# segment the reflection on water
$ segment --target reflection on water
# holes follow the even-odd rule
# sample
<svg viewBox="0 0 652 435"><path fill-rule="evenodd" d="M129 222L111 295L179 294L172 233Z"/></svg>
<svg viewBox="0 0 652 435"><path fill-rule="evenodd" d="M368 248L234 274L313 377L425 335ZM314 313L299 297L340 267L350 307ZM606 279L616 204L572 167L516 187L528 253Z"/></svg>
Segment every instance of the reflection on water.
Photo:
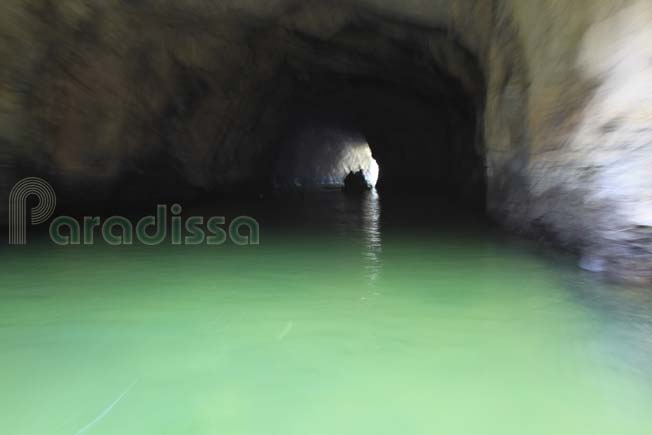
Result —
<svg viewBox="0 0 652 435"><path fill-rule="evenodd" d="M362 230L364 234L366 243L366 249L363 255L367 261L365 263L365 270L367 271L370 283L374 283L378 278L381 271L381 264L382 242L380 227L380 222L381 212L379 195L374 188L363 198L362 213L363 218L362 225Z"/></svg>
<svg viewBox="0 0 652 435"><path fill-rule="evenodd" d="M242 204L231 215L250 214L261 220L261 246L52 247L45 240L22 249L1 250L0 325L0 420L3 434L218 434L501 434L652 434L652 293L603 283L575 267L574 261L491 231L485 224L454 218L438 219L436 211L427 211L428 201L399 205L373 194L361 199L335 194L293 202Z"/></svg>

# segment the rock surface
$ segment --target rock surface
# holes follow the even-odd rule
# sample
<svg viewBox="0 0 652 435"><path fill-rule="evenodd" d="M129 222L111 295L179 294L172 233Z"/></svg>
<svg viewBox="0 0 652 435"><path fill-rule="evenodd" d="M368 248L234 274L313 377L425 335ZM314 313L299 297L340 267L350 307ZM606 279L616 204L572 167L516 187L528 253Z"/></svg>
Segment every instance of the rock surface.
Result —
<svg viewBox="0 0 652 435"><path fill-rule="evenodd" d="M3 191L22 175L40 175L52 180L61 194L101 200L115 195L124 180L137 180L137 185L150 184L155 192L163 179L176 189L228 189L267 178L273 171L275 147L287 121L286 101L320 78L363 74L417 89L425 95L450 98L449 107L460 107L450 92L453 80L475 107L481 132L463 148L483 154L487 185L487 202L490 213L515 231L547 237L590 258L600 258L606 272L646 282L652 281L652 186L649 169L652 163L652 8L647 0L524 1L520 0L350 0L334 1L276 0L191 0L182 2L163 0L3 0L0 9L0 160ZM478 167L453 167L449 178L457 185L478 174Z"/></svg>

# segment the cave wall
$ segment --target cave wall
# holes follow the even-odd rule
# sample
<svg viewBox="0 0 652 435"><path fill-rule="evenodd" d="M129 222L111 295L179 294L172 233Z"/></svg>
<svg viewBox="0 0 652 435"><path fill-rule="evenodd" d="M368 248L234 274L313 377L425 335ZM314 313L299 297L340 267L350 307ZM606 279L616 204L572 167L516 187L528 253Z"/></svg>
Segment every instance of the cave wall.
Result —
<svg viewBox="0 0 652 435"><path fill-rule="evenodd" d="M539 1L536 8L525 2L513 1L510 8L521 41L525 74L513 84L506 84L502 93L489 91L487 142L490 168L493 174L501 173L506 178L494 177L489 196L493 212L513 228L547 237L579 251L583 256L583 263L593 270L609 272L631 280L650 282L652 242L650 235L652 187L649 170L652 157L651 108L652 65L649 60L652 47L652 5L645 1L586 1L571 2ZM502 124L489 116L506 112L500 108L512 93L518 95L525 91L526 97L519 109L525 114L520 147L507 133L493 130ZM492 96L498 103L497 110L492 110Z"/></svg>
<svg viewBox="0 0 652 435"><path fill-rule="evenodd" d="M55 182L59 196L73 196L101 201L125 178L136 184L162 184L161 172L190 187L201 189L228 188L253 181L270 170L270 157L281 127L286 124L285 104L300 86L296 83L311 79L312 70L327 70L328 74L385 74L400 83L423 83L423 88L442 86L430 70L435 62L455 75L472 95L480 95L484 86L476 71L469 71L467 53L459 53L449 32L441 29L432 37L429 28L415 27L390 11L362 8L355 2L246 2L224 1L218 3L197 0L181 4L159 0L93 2L86 0L10 0L1 6L7 13L1 29L8 63L2 85L8 97L2 101L11 106L0 136L18 172L41 175ZM415 55L409 47L418 43L422 65L409 67Z"/></svg>
<svg viewBox="0 0 652 435"><path fill-rule="evenodd" d="M435 85L433 65L456 78L480 107L488 182L488 211L514 230L549 237L586 255L596 267L646 279L651 277L652 186L647 173L651 161L650 61L652 17L648 0L523 1L519 0L438 0L246 1L86 0L4 0L0 6L0 52L3 62L0 79L0 184L5 193L18 175L40 173L73 193L81 186L93 186L93 197L101 197L127 175L156 184L169 175L192 188L211 189L246 184L269 169L270 144L285 121L282 106L311 65L320 65L335 73L381 71L397 80L422 82L424 89ZM333 40L345 50L334 54Z"/></svg>

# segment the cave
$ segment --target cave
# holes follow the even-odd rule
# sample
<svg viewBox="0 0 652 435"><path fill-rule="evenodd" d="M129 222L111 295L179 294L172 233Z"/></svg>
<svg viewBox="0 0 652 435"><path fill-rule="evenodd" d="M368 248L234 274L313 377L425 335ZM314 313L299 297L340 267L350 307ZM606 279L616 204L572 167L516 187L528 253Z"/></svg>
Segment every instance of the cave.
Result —
<svg viewBox="0 0 652 435"><path fill-rule="evenodd" d="M652 306L652 185L648 179L652 156L652 10L645 0L568 2L503 0L219 0L4 0L0 10L0 224L7 239L0 267L0 342L7 344L0 381L12 394L0 406L9 409L8 429L13 433L43 433L53 426L68 434L103 429L105 433L205 433L519 433L525 425L535 433L635 433L652 428L649 415ZM551 398L567 396L569 406Z"/></svg>
<svg viewBox="0 0 652 435"><path fill-rule="evenodd" d="M37 173L54 183L61 208L76 210L78 206L120 210L150 207L163 200L210 202L218 198L265 196L289 190L314 190L316 186L340 188L349 172L372 170L371 161L329 175L327 167L336 165L343 139L369 146L357 160L370 152L383 173L375 187L386 195L428 195L445 208L464 208L482 214L486 211L487 171L482 129L486 82L476 56L455 35L440 28L423 26L372 11L356 10L356 19L338 24L339 28L326 38L303 25L305 10L289 10L279 23L257 23L237 14L239 26L254 41L250 70L238 79L242 84L226 83L230 74L216 59L213 67L197 65L161 51L168 47L138 43L139 61L127 66L122 59L94 55L94 59L65 66L80 71L70 72L55 68L51 74L72 74L73 80L62 77L61 110L52 116L59 119L43 119L35 112L33 130L58 135L57 143L42 161L31 157L15 166L19 174ZM202 26L179 14L172 28L192 38L200 36ZM29 96L32 106L55 90L49 86ZM214 50L217 42L205 37L191 42ZM138 103L126 107L125 92ZM155 65L158 51L165 59L165 65ZM88 75L89 83L80 87L79 77ZM68 49L54 46L52 57L65 55L55 51ZM127 82L120 83L122 70L126 66ZM119 148L113 148L114 140L125 141ZM321 180L309 180L321 171ZM234 46L233 56L241 55Z"/></svg>
<svg viewBox="0 0 652 435"><path fill-rule="evenodd" d="M289 133L283 136L279 161L306 168L308 174L322 172L310 161L321 162L327 166L344 165L343 169L332 176L329 184L339 187L347 174L360 170L367 171L372 164L370 158L376 161L380 171L375 187L386 195L423 195L451 206L476 210L481 214L485 209L486 183L483 145L477 132L481 103L466 93L459 82L443 72L429 75L432 85L427 86L408 78L400 78L389 82L386 74L379 68L378 75L385 78L322 74L316 79L303 81L288 106ZM348 164L338 144L348 143L362 146L359 157L354 154ZM301 146L301 155L291 151ZM397 64L404 68L407 62L403 61ZM362 162L355 162L355 156Z"/></svg>
<svg viewBox="0 0 652 435"><path fill-rule="evenodd" d="M425 190L454 204L482 212L507 229L575 253L579 264L600 264L600 272L617 279L645 283L649 274L649 186L642 181L647 167L646 92L636 92L648 82L646 8L637 3L616 12L605 3L587 12L574 9L567 15L552 7L538 17L531 8L497 0L484 6L473 0L401 8L388 1L295 4L288 0L264 9L250 3L224 9L199 1L181 8L154 1L117 2L114 8L70 0L60 5L44 0L7 5L7 31L4 110L2 190L8 194L17 179L38 175L56 187L61 208L126 203L126 210L145 201L191 201L218 196L264 195L275 188L280 156L301 123L323 123L364 136L381 168L379 191ZM549 53L536 44L546 38L553 41ZM143 29L143 35L135 37L134 22Z"/></svg>

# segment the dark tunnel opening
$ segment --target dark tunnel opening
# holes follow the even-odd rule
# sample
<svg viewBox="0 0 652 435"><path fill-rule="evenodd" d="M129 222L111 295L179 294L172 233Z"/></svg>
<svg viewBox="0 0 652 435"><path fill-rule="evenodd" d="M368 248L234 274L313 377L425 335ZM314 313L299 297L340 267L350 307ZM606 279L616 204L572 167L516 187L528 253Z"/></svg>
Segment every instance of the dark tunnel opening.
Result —
<svg viewBox="0 0 652 435"><path fill-rule="evenodd" d="M487 177L484 144L485 79L476 59L449 33L420 27L406 32L401 23L389 22L380 25L363 20L346 28L329 40L318 40L303 34L294 35L289 55L275 83L280 90L270 101L267 113L279 127L274 149L268 153L273 187L282 191L288 188L309 191L320 185L326 189L340 187L346 176L358 171L367 175L368 165L357 161L360 156L374 159L380 168L376 188L386 206L395 197L406 203L409 197L414 204L435 204L441 209L484 216L486 211ZM346 154L345 149L357 149L362 151Z"/></svg>
<svg viewBox="0 0 652 435"><path fill-rule="evenodd" d="M310 190L321 184L326 189L333 187L333 177L321 179L321 172L335 173L341 183L349 173L366 167L355 167L342 150L367 145L381 171L375 188L385 197L400 196L417 196L424 201L436 201L444 206L482 213L485 209L486 183L484 156L479 132L478 111L474 102L454 79L447 77L444 92L425 93L413 84L405 85L370 76L336 77L330 76L318 81L311 80L297 90L288 109L288 122L275 158L275 186L283 189L289 187ZM311 180L298 181L293 176L283 177L283 170L292 174L301 173L302 168ZM333 170L315 165L319 161Z"/></svg>
<svg viewBox="0 0 652 435"><path fill-rule="evenodd" d="M87 137L95 136L93 130L61 128L60 135L67 138L50 158L65 169L56 169L56 165L27 166L26 173L41 173L61 194L60 207L82 212L96 209L138 213L162 202L205 205L250 198L276 198L291 190L312 191L310 184L339 188L348 174L361 170L373 173L373 168L357 158L373 158L380 168L375 188L384 199L414 197L414 203L436 203L443 209L460 209L484 215L487 185L483 133L485 79L476 58L454 36L444 30L415 26L374 15L354 21L329 38L318 38L295 29L272 34L267 43L276 50L273 63L258 52L261 64L241 76L235 75L226 91L210 71L172 61L167 72L170 81L148 88L159 107L151 113L129 115L123 148L96 152L85 147ZM100 116L83 124L104 128L100 115L112 108L99 107L84 113ZM78 98L90 108L100 101L72 93L69 99ZM149 56L144 56L139 67L152 75ZM343 154L351 146L360 148L362 154ZM349 162L332 173L332 168L348 158ZM141 101L149 111L147 98ZM107 145L114 137L107 135Z"/></svg>

